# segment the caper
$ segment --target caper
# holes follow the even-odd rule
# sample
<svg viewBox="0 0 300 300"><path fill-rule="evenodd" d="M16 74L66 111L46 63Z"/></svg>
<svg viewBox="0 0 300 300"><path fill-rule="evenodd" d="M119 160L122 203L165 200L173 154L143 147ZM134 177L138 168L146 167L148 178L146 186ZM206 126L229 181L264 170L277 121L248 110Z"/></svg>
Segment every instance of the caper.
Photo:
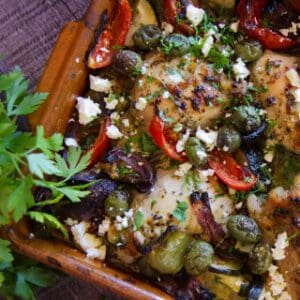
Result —
<svg viewBox="0 0 300 300"><path fill-rule="evenodd" d="M241 138L240 134L237 130L232 127L230 127L224 126L219 129L218 133L217 142L217 146L225 151L227 151L231 153L238 149L240 147L241 143Z"/></svg>
<svg viewBox="0 0 300 300"><path fill-rule="evenodd" d="M114 57L114 69L119 73L123 75L139 75L141 71L142 65L142 61L141 56L137 53L133 51L129 50L119 50Z"/></svg>
<svg viewBox="0 0 300 300"><path fill-rule="evenodd" d="M259 241L260 240L261 232L259 227L253 219L243 215L234 215L229 217L227 223L227 227L229 235L233 237L237 240L244 243L255 243Z"/></svg>
<svg viewBox="0 0 300 300"><path fill-rule="evenodd" d="M265 243L259 243L254 247L249 256L249 259L248 264L253 274L263 275L268 269L272 262L272 254L271 249L269 245Z"/></svg>
<svg viewBox="0 0 300 300"><path fill-rule="evenodd" d="M187 252L185 256L184 266L187 273L194 276L198 275L206 271L211 263L214 252L214 250L210 244L206 242L200 241L195 241L190 247Z"/></svg>
<svg viewBox="0 0 300 300"><path fill-rule="evenodd" d="M185 145L185 151L187 156L189 160L194 166L198 167L202 165L206 164L207 160L207 154L204 147L198 139L194 137L192 137L188 139Z"/></svg>
<svg viewBox="0 0 300 300"><path fill-rule="evenodd" d="M259 59L262 56L263 52L262 46L261 46L259 42L255 41L246 41L243 43L238 43L235 47L235 51L238 57L241 57L244 61L249 62L255 61Z"/></svg>
<svg viewBox="0 0 300 300"><path fill-rule="evenodd" d="M190 240L190 236L187 233L176 231L168 234L165 240L163 240L161 245L154 247L147 257L149 265L154 269L163 274L175 274L180 271L183 265L184 261L184 255Z"/></svg>
<svg viewBox="0 0 300 300"><path fill-rule="evenodd" d="M134 41L136 47L141 50L151 50L158 46L160 41L161 35L161 31L158 26L152 25L142 25L144 26L140 26L138 30L134 33L133 37L133 41Z"/></svg>
<svg viewBox="0 0 300 300"><path fill-rule="evenodd" d="M128 202L129 198L129 194L125 191L115 191L109 195L105 201L105 214L110 217L116 217L117 215L121 215L130 208Z"/></svg>
<svg viewBox="0 0 300 300"><path fill-rule="evenodd" d="M233 112L229 120L237 129L238 130L243 133L248 133L253 131L261 126L262 121L258 111L255 107L251 106L244 105L236 108Z"/></svg>
<svg viewBox="0 0 300 300"><path fill-rule="evenodd" d="M174 33L169 35L163 39L162 43L163 49L162 47L163 51L166 55L175 56L181 56L187 53L190 47L190 43L188 38L182 34L178 34Z"/></svg>

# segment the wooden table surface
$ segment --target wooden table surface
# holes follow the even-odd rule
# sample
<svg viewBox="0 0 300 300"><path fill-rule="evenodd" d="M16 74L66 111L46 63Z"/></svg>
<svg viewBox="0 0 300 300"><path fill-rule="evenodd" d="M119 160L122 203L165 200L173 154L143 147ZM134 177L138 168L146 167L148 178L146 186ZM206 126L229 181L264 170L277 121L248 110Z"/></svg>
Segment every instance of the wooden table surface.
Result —
<svg viewBox="0 0 300 300"><path fill-rule="evenodd" d="M9 71L17 65L20 66L30 80L33 88L37 83L50 53L58 35L61 29L67 22L81 18L89 4L90 0L0 0L0 73ZM104 298L101 293L97 288L69 277L61 280L55 287L41 292L38 297L39 300L63 299L68 300L99 300Z"/></svg>

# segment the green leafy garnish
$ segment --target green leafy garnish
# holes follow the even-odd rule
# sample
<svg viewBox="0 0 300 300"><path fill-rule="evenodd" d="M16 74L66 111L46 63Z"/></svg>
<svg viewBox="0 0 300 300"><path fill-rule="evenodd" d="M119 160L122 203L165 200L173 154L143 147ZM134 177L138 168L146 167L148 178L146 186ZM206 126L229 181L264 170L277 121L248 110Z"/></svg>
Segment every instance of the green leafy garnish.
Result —
<svg viewBox="0 0 300 300"><path fill-rule="evenodd" d="M141 227L143 223L144 217L143 213L141 211L137 211L136 215L135 215L133 224L134 226L133 230L136 231Z"/></svg>
<svg viewBox="0 0 300 300"><path fill-rule="evenodd" d="M172 214L179 222L184 222L186 219L186 211L188 208L188 206L186 202L184 201L182 201L177 203L177 207L175 209Z"/></svg>

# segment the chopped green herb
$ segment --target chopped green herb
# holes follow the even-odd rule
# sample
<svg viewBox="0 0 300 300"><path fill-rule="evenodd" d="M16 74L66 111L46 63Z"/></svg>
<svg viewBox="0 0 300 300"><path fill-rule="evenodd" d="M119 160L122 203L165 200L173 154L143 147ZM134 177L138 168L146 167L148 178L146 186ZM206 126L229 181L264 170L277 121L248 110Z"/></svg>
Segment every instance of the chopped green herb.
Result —
<svg viewBox="0 0 300 300"><path fill-rule="evenodd" d="M154 199L152 199L151 202L151 209L153 209L153 208L157 203L158 202Z"/></svg>
<svg viewBox="0 0 300 300"><path fill-rule="evenodd" d="M175 209L172 214L179 222L184 222L186 219L186 211L188 208L188 206L186 202L184 201L182 201L177 203L177 207Z"/></svg>
<svg viewBox="0 0 300 300"><path fill-rule="evenodd" d="M134 229L132 230L136 231L139 230L139 229L142 225L143 224L144 216L142 212L141 211L137 211L137 212L134 219Z"/></svg>

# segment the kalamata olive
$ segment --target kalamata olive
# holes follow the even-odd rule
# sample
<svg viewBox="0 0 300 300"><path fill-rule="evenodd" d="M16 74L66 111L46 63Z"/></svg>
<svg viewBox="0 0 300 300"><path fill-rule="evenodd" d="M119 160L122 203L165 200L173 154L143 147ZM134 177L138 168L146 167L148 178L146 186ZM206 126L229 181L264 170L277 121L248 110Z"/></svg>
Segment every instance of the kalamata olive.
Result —
<svg viewBox="0 0 300 300"><path fill-rule="evenodd" d="M129 50L119 50L114 57L114 67L117 72L124 75L130 76L135 75L139 75L141 71L142 65L142 61L141 56L137 53L133 51Z"/></svg>
<svg viewBox="0 0 300 300"><path fill-rule="evenodd" d="M181 56L187 53L190 47L190 43L188 38L185 36L181 34L174 33L169 35L163 39L162 44L162 48L164 52L166 55L175 56Z"/></svg>
<svg viewBox="0 0 300 300"><path fill-rule="evenodd" d="M129 209L129 196L128 192L120 190L117 190L109 195L105 201L105 214L110 217L116 217L117 215L121 215Z"/></svg>
<svg viewBox="0 0 300 300"><path fill-rule="evenodd" d="M241 57L244 61L249 62L255 61L259 59L262 56L263 52L262 46L261 46L259 42L255 41L246 41L243 43L238 43L235 47L235 51L238 57Z"/></svg>
<svg viewBox="0 0 300 300"><path fill-rule="evenodd" d="M158 46L161 38L161 31L158 26L152 25L142 25L144 26L140 26L138 30L134 33L133 37L133 41L134 41L136 47L141 50L151 50Z"/></svg>
<svg viewBox="0 0 300 300"><path fill-rule="evenodd" d="M198 139L194 137L192 137L188 139L185 145L185 151L189 161L196 167L198 167L207 163L207 155L206 151L204 147Z"/></svg>
<svg viewBox="0 0 300 300"><path fill-rule="evenodd" d="M218 133L217 142L217 146L221 149L230 153L231 153L235 151L240 147L241 143L241 138L240 134L237 130L232 127L224 126L219 129Z"/></svg>
<svg viewBox="0 0 300 300"><path fill-rule="evenodd" d="M231 236L237 240L244 243L255 243L259 241L261 236L261 232L259 227L255 221L253 219L243 215L233 215L228 218L227 225L227 229L230 236Z"/></svg>
<svg viewBox="0 0 300 300"><path fill-rule="evenodd" d="M248 264L253 274L263 275L268 269L272 262L272 254L271 249L269 245L265 243L259 243L254 247L249 256L249 259Z"/></svg>
<svg viewBox="0 0 300 300"><path fill-rule="evenodd" d="M244 105L236 108L233 112L229 120L237 129L238 130L243 133L248 133L253 131L261 126L262 121L258 111L255 107L251 106Z"/></svg>
<svg viewBox="0 0 300 300"><path fill-rule="evenodd" d="M200 241L195 241L190 247L187 252L184 259L184 266L187 273L194 276L198 275L206 271L211 263L214 252L214 250L210 244L206 242Z"/></svg>
<svg viewBox="0 0 300 300"><path fill-rule="evenodd" d="M183 265L184 261L184 255L190 240L190 237L187 233L176 231L168 234L168 236L163 240L161 244L153 248L151 252L147 255L147 259L150 266L154 269L163 274L175 274L180 271Z"/></svg>

